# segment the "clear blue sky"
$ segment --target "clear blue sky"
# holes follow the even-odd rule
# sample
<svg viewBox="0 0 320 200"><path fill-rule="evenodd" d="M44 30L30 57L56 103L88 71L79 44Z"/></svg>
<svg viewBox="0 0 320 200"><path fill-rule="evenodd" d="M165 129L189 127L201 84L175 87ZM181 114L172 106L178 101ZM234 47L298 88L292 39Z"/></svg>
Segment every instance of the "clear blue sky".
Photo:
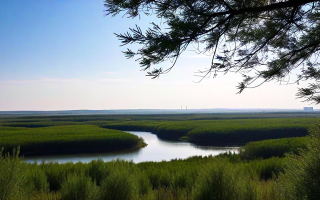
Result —
<svg viewBox="0 0 320 200"><path fill-rule="evenodd" d="M32 0L25 1L11 0L0 0L0 110L55 110L78 109L119 109L156 108L160 109L171 108L178 108L182 105L191 108L300 108L308 105L295 98L297 85L280 86L276 83L268 83L257 89L249 90L240 95L235 94L237 91L235 87L240 80L241 76L232 74L214 79L207 79L200 83L193 83L199 79L193 76L195 71L206 68L210 65L210 57L197 56L191 51L185 52L172 71L156 80L151 80L141 71L137 62L125 59L121 51L125 49L113 34L126 32L128 28L138 24L145 28L151 21L160 22L157 18L143 16L141 20L128 18L104 16L103 0L70 0L66 1ZM169 66L170 62L162 65Z"/></svg>

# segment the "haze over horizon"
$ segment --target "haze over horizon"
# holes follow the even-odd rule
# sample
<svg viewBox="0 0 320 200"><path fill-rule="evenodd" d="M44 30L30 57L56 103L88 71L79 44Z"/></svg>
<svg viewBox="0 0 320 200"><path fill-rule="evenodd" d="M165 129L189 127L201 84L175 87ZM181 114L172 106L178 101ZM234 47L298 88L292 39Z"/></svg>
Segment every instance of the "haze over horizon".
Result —
<svg viewBox="0 0 320 200"><path fill-rule="evenodd" d="M184 52L175 67L167 74L153 80L145 76L146 72L141 72L138 63L133 60L127 60L121 52L127 47L119 47L120 43L113 33L123 33L136 24L140 25L144 28L148 27L151 21L159 22L159 18L142 16L141 20L116 17L104 16L104 11L103 1L97 1L73 0L60 2L29 0L31 1L0 1L0 111L41 110L63 110L144 109L179 109L181 105L187 105L189 109L222 108L301 109L307 106L317 106L296 99L297 85L281 85L273 82L267 83L255 89L248 89L239 95L236 88L241 79L241 74L229 74L213 79L206 79L199 83L195 83L200 79L194 75L197 70L208 68L211 62L211 56L198 55L191 51ZM169 66L171 62L166 62L161 66Z"/></svg>
<svg viewBox="0 0 320 200"><path fill-rule="evenodd" d="M145 112L145 114L152 113L160 113L206 113L208 114L213 113L211 114L218 113L233 113L260 112L307 112L300 108L295 109L293 108L284 109L272 108L198 108L194 109L190 108L186 109L184 106L184 108L168 109L132 109L111 109L93 110L87 109L65 110L0 110L0 114L7 113L25 113L25 114L34 112L47 113L51 113L53 114L58 112L73 113L81 113L85 114L86 113L91 114L89 113L96 114L117 114L126 113L126 112L135 114L136 113L141 113ZM314 113L320 111L319 109L313 109Z"/></svg>

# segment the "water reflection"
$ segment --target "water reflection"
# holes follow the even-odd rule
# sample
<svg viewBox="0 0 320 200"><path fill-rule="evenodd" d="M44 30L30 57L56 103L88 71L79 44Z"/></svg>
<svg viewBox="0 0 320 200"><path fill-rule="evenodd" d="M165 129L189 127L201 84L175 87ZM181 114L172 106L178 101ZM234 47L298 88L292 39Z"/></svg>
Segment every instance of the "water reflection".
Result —
<svg viewBox="0 0 320 200"><path fill-rule="evenodd" d="M233 152L237 152L238 147L221 147L203 146L199 146L186 142L181 142L164 140L160 139L155 135L148 132L137 132L131 131L129 132L143 138L148 145L144 148L131 150L124 150L107 153L96 153L82 154L60 155L41 156L31 157L25 158L25 162L31 163L36 162L60 162L58 163L75 162L73 163L80 162L86 163L94 160L101 159L105 161L109 161L117 159L132 160L136 163L148 161L160 161L164 160L169 161L173 159L184 159L193 156L207 156L212 155L214 156L229 151Z"/></svg>

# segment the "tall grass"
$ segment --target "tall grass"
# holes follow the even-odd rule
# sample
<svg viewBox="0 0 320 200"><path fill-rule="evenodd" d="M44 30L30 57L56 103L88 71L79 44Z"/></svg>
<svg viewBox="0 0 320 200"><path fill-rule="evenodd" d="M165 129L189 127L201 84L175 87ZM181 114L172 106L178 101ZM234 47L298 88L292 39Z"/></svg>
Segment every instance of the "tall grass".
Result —
<svg viewBox="0 0 320 200"><path fill-rule="evenodd" d="M241 145L253 141L291 137L301 137L307 135L307 129L309 125L315 122L314 117L317 116L313 114L293 113L288 114L282 113L267 113L265 114L225 114L191 115L106 115L62 116L24 117L8 118L0 119L0 126L7 127L27 127L32 128L62 126L96 125L104 128L131 131L149 131L155 133L159 137L164 139L179 140L185 140L202 145Z"/></svg>
<svg viewBox="0 0 320 200"><path fill-rule="evenodd" d="M133 148L145 145L142 139L132 134L120 131L101 128L94 125L74 125L70 126L59 126L39 128L28 128L6 127L0 127L0 146L4 148L7 152L20 145L20 154L47 153L57 153L72 152L70 153L93 151L107 151L121 149Z"/></svg>
<svg viewBox="0 0 320 200"><path fill-rule="evenodd" d="M81 200L95 200L99 199L99 189L95 182L92 182L90 177L86 176L83 172L79 174L68 174L66 178L62 184L61 191L61 200L68 200L72 199Z"/></svg>
<svg viewBox="0 0 320 200"><path fill-rule="evenodd" d="M12 156L2 151L0 155L0 200L9 199L102 199L127 199L134 200L139 199L180 200L225 199L267 200L276 199L317 199L320 195L320 125L318 124L310 129L311 134L310 139L300 138L281 139L250 143L243 147L243 151L240 155L228 153L215 157L209 156L205 157L197 156L182 160L178 159L167 162L147 162L136 164L129 161L116 160L111 162L95 161L86 164L82 163L68 163L64 164L52 163L28 164L23 162L18 156L18 150ZM81 121L94 124L98 122L100 126L134 126L138 129L142 127L176 139L187 139L191 141L192 137L197 137L201 143L207 136L209 141L223 141L227 139L233 139L228 141L246 141L253 138L260 139L270 134L270 137L286 137L291 134L290 130L306 128L311 121L302 119L284 119L204 120L166 121L159 122L153 121L104 121L100 120L88 122L91 117L85 118ZM7 144L6 148L19 144L24 148L31 144L40 149L49 144L51 149L61 148L65 144L70 144L69 150L77 147L77 142L86 148L93 144L90 139L103 140L104 137L113 143L104 142L110 145L117 143L116 147L126 144L127 138L131 142L132 136L124 132L100 128L96 125L71 125L39 128L9 127L5 126L0 127L0 144ZM292 151L298 154L287 154L282 158L283 153ZM282 129L287 131L281 134L274 130L282 131ZM265 129L266 133L259 133L260 129ZM249 130L249 134L242 133L245 130ZM66 119L58 118L59 123ZM247 138L241 140L241 136ZM298 136L294 131L293 135ZM73 143L64 143L66 141Z"/></svg>
<svg viewBox="0 0 320 200"><path fill-rule="evenodd" d="M150 121L120 121L100 122L98 123L101 127L114 129L125 130L150 131L156 134L159 138L177 140L181 139L190 141L197 144L216 145L244 144L248 142L261 140L291 137L299 137L306 136L308 133L307 129L310 124L314 122L314 119L306 118L276 118L272 119L251 119L221 120L199 120L177 121L162 121L158 122Z"/></svg>
<svg viewBox="0 0 320 200"><path fill-rule="evenodd" d="M87 164L79 163L68 163L64 164L52 163L28 164L16 156L0 156L0 195L1 199L102 199L110 199L114 200L121 199L160 199L165 200L182 199L186 200L235 199L257 200L280 199L291 199L307 197L311 199L317 195L319 186L317 181L319 176L318 161L311 158L319 155L319 150L313 152L312 156L308 153L302 156L286 158L274 158L262 160L242 160L240 155L225 155L217 157L193 157L183 160L175 160L168 162L150 162L135 164L131 162L118 160L110 162L94 161ZM291 163L291 169L288 165L285 171L278 169L283 167L284 162ZM302 166L300 158L304 157ZM297 163L293 165L291 158ZM266 173L271 175L263 177ZM301 165L304 170L300 170Z"/></svg>
<svg viewBox="0 0 320 200"><path fill-rule="evenodd" d="M15 167L9 166L13 158L7 157L2 157L2 162L0 168L6 171L1 171L0 178L7 181L1 182L1 191L0 195L11 194L10 198L0 198L3 199L39 199L124 199L204 199L209 195L225 196L230 199L236 195L248 199L249 195L255 197L261 194L270 195L269 189L264 190L264 185L271 186L274 182L272 178L267 181L258 179L263 170L260 165L276 164L268 160L252 161L249 162L240 160L236 162L231 161L228 157L217 158L213 157L194 157L184 160L176 160L169 162L151 162L136 164L131 162L118 160L110 162L104 162L100 160L91 162L87 164L79 163L68 163L64 164L52 163L26 164L17 157L15 157ZM16 174L10 173L14 178L7 178L11 169ZM217 195L213 190L221 192ZM1 168L5 166L8 168ZM12 181L10 184L8 180Z"/></svg>
<svg viewBox="0 0 320 200"><path fill-rule="evenodd" d="M319 199L320 193L320 122L319 122L310 128L310 135L311 139L307 144L307 148L301 151L299 155L292 155L294 154L287 155L288 157L287 161L285 164L285 172L280 176L278 184L279 189L279 193L286 199L291 200L295 199L299 200L306 199L314 200Z"/></svg>
<svg viewBox="0 0 320 200"><path fill-rule="evenodd" d="M285 153L291 153L298 154L301 150L306 148L307 143L310 141L310 137L297 137L293 138L286 138L278 139L266 140L254 142L250 142L248 143L240 149L240 155L248 159L252 159L262 157L262 158L279 157L284 157Z"/></svg>

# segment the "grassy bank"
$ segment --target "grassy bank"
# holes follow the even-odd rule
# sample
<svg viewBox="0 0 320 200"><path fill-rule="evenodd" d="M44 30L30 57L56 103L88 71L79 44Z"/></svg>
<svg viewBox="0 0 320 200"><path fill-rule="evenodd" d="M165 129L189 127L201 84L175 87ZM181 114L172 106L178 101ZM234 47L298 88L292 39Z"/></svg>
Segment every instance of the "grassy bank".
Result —
<svg viewBox="0 0 320 200"><path fill-rule="evenodd" d="M310 142L311 138L309 137L298 137L294 138L288 138L276 139L266 140L254 142L250 142L241 148L240 151L241 156L247 159L265 158L276 157L284 157L286 152L287 153L291 153L298 154L301 150L306 148L307 143Z"/></svg>
<svg viewBox="0 0 320 200"><path fill-rule="evenodd" d="M56 153L71 153L97 151L110 151L122 149L137 148L145 145L143 141L138 137L132 134L116 130L105 129L94 125L66 125L64 126L56 126L39 128L5 127L4 126L0 127L0 147L4 147L5 151L12 151L13 148L20 146L20 152L22 155Z"/></svg>
<svg viewBox="0 0 320 200"><path fill-rule="evenodd" d="M101 127L113 129L124 130L146 131L150 131L154 133L159 137L164 139L181 140L185 140L202 145L225 145L236 144L234 145L244 144L248 142L261 140L294 137L299 137L306 136L308 133L307 129L315 120L311 118L275 118L273 119L247 119L225 120L199 120L177 121L121 121L123 122L111 121L107 122L101 121L87 122L90 123L100 125Z"/></svg>

